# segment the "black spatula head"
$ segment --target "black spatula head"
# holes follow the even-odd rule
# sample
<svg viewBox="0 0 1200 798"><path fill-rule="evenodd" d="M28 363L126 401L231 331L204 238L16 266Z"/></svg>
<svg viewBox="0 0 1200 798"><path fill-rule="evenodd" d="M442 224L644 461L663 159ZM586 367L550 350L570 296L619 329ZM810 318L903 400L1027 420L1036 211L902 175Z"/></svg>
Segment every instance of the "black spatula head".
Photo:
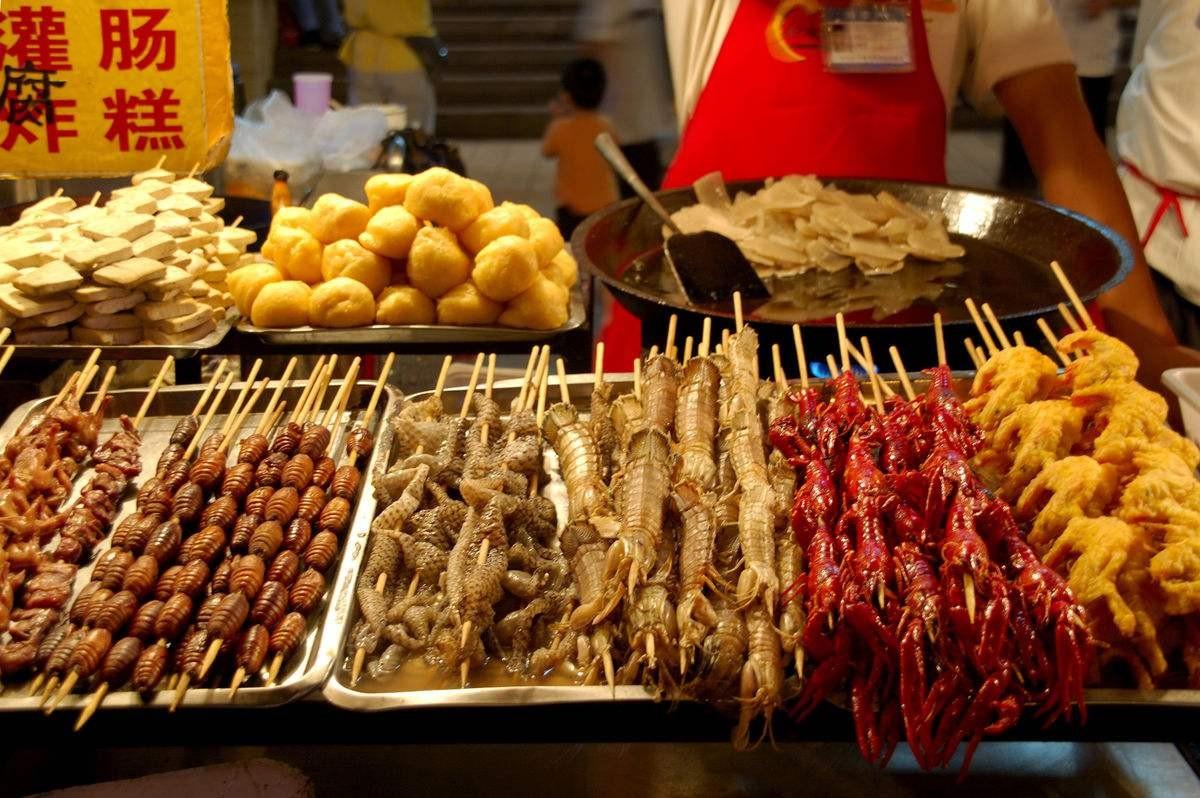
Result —
<svg viewBox="0 0 1200 798"><path fill-rule="evenodd" d="M726 301L739 291L745 300L767 299L771 294L734 241L716 232L705 231L695 233L671 235L665 243L665 251L669 262L685 296L691 303L706 303Z"/></svg>

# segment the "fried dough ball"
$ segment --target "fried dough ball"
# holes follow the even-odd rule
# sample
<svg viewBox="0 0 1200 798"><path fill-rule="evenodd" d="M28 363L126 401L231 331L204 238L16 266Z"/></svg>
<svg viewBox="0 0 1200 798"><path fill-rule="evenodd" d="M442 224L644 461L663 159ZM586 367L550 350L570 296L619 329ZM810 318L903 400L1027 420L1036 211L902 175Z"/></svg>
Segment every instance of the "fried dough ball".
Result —
<svg viewBox="0 0 1200 798"><path fill-rule="evenodd" d="M307 229L311 220L311 210L298 206L286 206L279 209L272 218L268 238L275 233L277 228L287 227Z"/></svg>
<svg viewBox="0 0 1200 798"><path fill-rule="evenodd" d="M368 202L368 206L372 214L377 213L380 209L391 206L402 205L409 185L414 176L407 174L401 174L383 173L374 175L365 182L364 189Z"/></svg>
<svg viewBox="0 0 1200 798"><path fill-rule="evenodd" d="M468 325L488 325L494 323L503 309L503 305L484 296L473 283L467 282L452 289L437 301L437 321L441 324Z"/></svg>
<svg viewBox="0 0 1200 798"><path fill-rule="evenodd" d="M486 185L479 181L470 178L466 178L476 197L479 209L478 214L484 213L495 207L494 200L490 190Z"/></svg>
<svg viewBox="0 0 1200 798"><path fill-rule="evenodd" d="M322 244L305 229L290 227L280 227L273 232L268 240L269 250L268 256L272 259L288 279L300 280L311 284L321 281ZM265 244L264 251L268 249Z"/></svg>
<svg viewBox="0 0 1200 798"><path fill-rule="evenodd" d="M411 286L392 285L385 288L377 299L375 323L396 325L409 324L433 324L436 319L436 310L434 302L427 296Z"/></svg>
<svg viewBox="0 0 1200 798"><path fill-rule="evenodd" d="M408 282L431 298L438 298L454 287L466 282L471 272L471 259L461 248L454 234L445 228L435 227L425 227L418 231L411 248L407 266Z"/></svg>
<svg viewBox="0 0 1200 798"><path fill-rule="evenodd" d="M322 244L328 244L341 239L356 239L364 231L371 216L371 212L367 206L335 193L327 193L318 198L313 207L308 229Z"/></svg>
<svg viewBox="0 0 1200 798"><path fill-rule="evenodd" d="M368 250L388 258L399 259L407 258L414 239L421 225L414 216L400 205L382 208L373 215L367 225L366 229L358 238L359 243Z"/></svg>
<svg viewBox="0 0 1200 798"><path fill-rule="evenodd" d="M253 302L250 317L253 324L260 327L297 327L309 324L309 306L312 290L308 284L297 280L287 280L267 284L262 287Z"/></svg>
<svg viewBox="0 0 1200 798"><path fill-rule="evenodd" d="M321 273L324 280L328 281L340 276L354 279L366 286L374 297L389 284L392 268L389 260L365 248L356 241L350 240L340 240L326 246L322 261Z"/></svg>
<svg viewBox="0 0 1200 798"><path fill-rule="evenodd" d="M482 213L491 208L490 204L485 207L481 194L472 182L442 167L433 167L413 177L405 194L404 207L418 219L427 220L454 231L463 229Z"/></svg>
<svg viewBox="0 0 1200 798"><path fill-rule="evenodd" d="M578 264L570 252L565 248L551 259L550 263L541 268L541 274L562 286L569 289L578 281Z"/></svg>
<svg viewBox="0 0 1200 798"><path fill-rule="evenodd" d="M531 286L524 292L512 299L498 318L499 323L505 326L541 330L551 330L562 326L567 322L569 293L567 288L539 274Z"/></svg>
<svg viewBox="0 0 1200 798"><path fill-rule="evenodd" d="M257 263L248 265L230 274L227 278L229 290L240 313L246 317L250 317L253 305L258 294L265 285L278 282L284 280L284 275L275 265L268 263Z"/></svg>
<svg viewBox="0 0 1200 798"><path fill-rule="evenodd" d="M312 325L333 328L342 328L369 325L373 323L375 315L375 302L371 291L359 281L346 277L336 277L315 287L312 292L309 304L309 313Z"/></svg>
<svg viewBox="0 0 1200 798"><path fill-rule="evenodd" d="M505 201L499 206L501 207L515 211L525 218L527 222L542 218L540 214L533 208L527 204Z"/></svg>
<svg viewBox="0 0 1200 798"><path fill-rule="evenodd" d="M540 218L529 222L530 233L529 238L537 254L539 267L545 267L564 247L564 240L556 224L550 219Z"/></svg>
<svg viewBox="0 0 1200 798"><path fill-rule="evenodd" d="M499 302L506 302L529 288L538 274L538 260L532 244L526 239L511 234L496 239L483 248L476 256L472 279L480 291L490 299Z"/></svg>
<svg viewBox="0 0 1200 798"><path fill-rule="evenodd" d="M529 236L529 226L525 217L514 208L501 205L482 214L460 233L460 240L467 251L475 255L491 242L502 236L513 235L525 238Z"/></svg>

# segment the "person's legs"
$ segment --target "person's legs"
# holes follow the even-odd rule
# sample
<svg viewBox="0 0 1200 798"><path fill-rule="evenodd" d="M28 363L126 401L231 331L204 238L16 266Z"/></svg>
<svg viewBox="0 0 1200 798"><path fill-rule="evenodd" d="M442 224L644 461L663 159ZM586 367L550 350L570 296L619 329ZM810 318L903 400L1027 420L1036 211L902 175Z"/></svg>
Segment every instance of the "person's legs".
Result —
<svg viewBox="0 0 1200 798"><path fill-rule="evenodd" d="M367 72L347 67L348 92L347 97L349 105L378 104L387 102L383 77L379 73Z"/></svg>
<svg viewBox="0 0 1200 798"><path fill-rule="evenodd" d="M436 97L433 85L423 69L396 73L381 73L376 76L380 89L377 96L367 102L403 104L406 108L409 127L418 127L431 134L436 133Z"/></svg>
<svg viewBox="0 0 1200 798"><path fill-rule="evenodd" d="M320 21L314 0L290 0L289 5L302 34L307 35L319 34L320 26Z"/></svg>
<svg viewBox="0 0 1200 798"><path fill-rule="evenodd" d="M660 187L664 171L657 142L653 140L620 145L620 149L631 165L635 172L652 191ZM622 181L618 181L621 198L630 198L634 196L634 192Z"/></svg>
<svg viewBox="0 0 1200 798"><path fill-rule="evenodd" d="M1200 348L1200 308L1181 296L1170 279L1151 268L1151 274L1164 312L1176 336L1181 344L1194 348Z"/></svg>

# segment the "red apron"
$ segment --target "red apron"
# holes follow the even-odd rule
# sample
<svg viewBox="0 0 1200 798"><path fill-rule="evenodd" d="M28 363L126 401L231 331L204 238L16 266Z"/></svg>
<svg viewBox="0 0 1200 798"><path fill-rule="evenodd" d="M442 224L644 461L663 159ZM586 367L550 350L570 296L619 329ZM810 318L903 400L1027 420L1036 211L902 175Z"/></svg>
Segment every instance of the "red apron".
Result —
<svg viewBox="0 0 1200 798"><path fill-rule="evenodd" d="M1142 248L1146 247L1160 223L1169 211L1173 212L1183 237L1190 237L1184 218L1180 200L1184 199L1200 201L1200 195L1179 192L1167 186L1158 184L1145 175L1133 162L1127 159L1121 159L1120 163L1131 175L1153 188L1159 194L1159 202L1148 221L1139 243Z"/></svg>
<svg viewBox="0 0 1200 798"><path fill-rule="evenodd" d="M806 10L803 3L762 0L741 0L710 75L682 137L678 153L665 178L664 188L687 186L706 173L719 170L727 181L816 173L828 177L874 177L945 183L946 109L931 63L920 0L911 0L914 70L904 73L832 73L824 68L819 39L820 14ZM624 365L641 353L641 333L639 320L614 302L611 317L601 333L611 363ZM774 19L782 6L783 19Z"/></svg>

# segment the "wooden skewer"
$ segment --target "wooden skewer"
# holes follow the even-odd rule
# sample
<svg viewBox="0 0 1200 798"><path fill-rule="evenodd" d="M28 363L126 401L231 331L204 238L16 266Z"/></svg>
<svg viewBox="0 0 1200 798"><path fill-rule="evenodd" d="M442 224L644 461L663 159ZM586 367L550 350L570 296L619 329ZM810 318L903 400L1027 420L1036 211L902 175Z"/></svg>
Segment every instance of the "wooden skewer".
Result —
<svg viewBox="0 0 1200 798"><path fill-rule="evenodd" d="M74 388L81 376L81 372L76 372L71 375L66 382L47 407L42 418L48 417L65 399L69 395L73 395Z"/></svg>
<svg viewBox="0 0 1200 798"><path fill-rule="evenodd" d="M1075 317L1066 304L1061 302L1056 305L1058 310L1072 332L1082 332L1083 328L1080 323Z"/></svg>
<svg viewBox="0 0 1200 798"><path fill-rule="evenodd" d="M647 357L647 361L651 360L657 357L659 352L657 345L653 345L650 349Z"/></svg>
<svg viewBox="0 0 1200 798"><path fill-rule="evenodd" d="M64 192L64 187L60 186L55 191L52 195L55 198L62 196Z"/></svg>
<svg viewBox="0 0 1200 798"><path fill-rule="evenodd" d="M772 355L773 375L778 389L784 389L787 385L787 380L783 370L779 344L773 344L771 351Z"/></svg>
<svg viewBox="0 0 1200 798"><path fill-rule="evenodd" d="M556 370L560 394L560 401L565 404L570 404L570 398L564 361L561 357L556 360Z"/></svg>
<svg viewBox="0 0 1200 798"><path fill-rule="evenodd" d="M519 409L523 408L529 391L535 368L539 360L540 347L534 346L531 351L525 367L518 396L515 407Z"/></svg>
<svg viewBox="0 0 1200 798"><path fill-rule="evenodd" d="M187 176L188 178L192 178L198 170L200 164L197 160L193 165Z"/></svg>
<svg viewBox="0 0 1200 798"><path fill-rule="evenodd" d="M107 394L110 385L116 371L116 366L114 365L108 368L103 379L91 406L87 412L95 414L101 406Z"/></svg>
<svg viewBox="0 0 1200 798"><path fill-rule="evenodd" d="M965 304L976 326L988 354L994 356L1000 351L982 319L977 307L973 299L967 297Z"/></svg>
<svg viewBox="0 0 1200 798"><path fill-rule="evenodd" d="M1095 329L1094 323L1084 304L1057 261L1051 261L1050 267L1056 278L1067 295L1080 319L1087 329Z"/></svg>
<svg viewBox="0 0 1200 798"><path fill-rule="evenodd" d="M91 206L95 207L99 201L100 197L102 196L102 192L96 191L92 196L88 204Z"/></svg>
<svg viewBox="0 0 1200 798"><path fill-rule="evenodd" d="M880 385L881 381L874 363L870 350L869 342L866 337L861 337L860 342L863 349L864 363L864 367L867 371L871 385L873 397L877 409L881 414L885 412L884 408L882 392Z"/></svg>
<svg viewBox="0 0 1200 798"><path fill-rule="evenodd" d="M381 370L371 397L360 421L360 426L366 426L370 423L389 377L396 358L395 352L390 352L387 357Z"/></svg>
<svg viewBox="0 0 1200 798"><path fill-rule="evenodd" d="M323 373L321 381L313 394L310 406L305 416L304 422L316 422L320 415L322 406L329 388L335 376L338 355L334 354L330 359Z"/></svg>
<svg viewBox="0 0 1200 798"><path fill-rule="evenodd" d="M1009 339L989 303L985 302L980 306L984 315L991 327L1001 348L1006 349L1011 348L1012 345Z"/></svg>
<svg viewBox="0 0 1200 798"><path fill-rule="evenodd" d="M459 415L459 419L465 419L469 413L471 401L477 386L479 376L483 366L484 360L484 353L480 352L477 356L472 372L469 379L464 399Z"/></svg>
<svg viewBox="0 0 1200 798"><path fill-rule="evenodd" d="M842 371L850 371L851 368L849 360L848 340L846 330L844 316L840 311L835 317L840 350L841 364Z"/></svg>
<svg viewBox="0 0 1200 798"><path fill-rule="evenodd" d="M877 383L879 388L885 397L890 398L896 396L895 392L882 377L879 370L876 366L870 344L867 336L861 337L860 343L870 371L873 376L873 385ZM883 403L876 397L881 414L883 411Z"/></svg>
<svg viewBox="0 0 1200 798"><path fill-rule="evenodd" d="M793 340L802 389L807 391L809 386L808 377L808 366L802 336L800 324L793 324L792 327Z"/></svg>
<svg viewBox="0 0 1200 798"><path fill-rule="evenodd" d="M1014 345L1021 347L1025 347L1026 343L1022 333L1020 330L1015 330L1012 337Z"/></svg>
<svg viewBox="0 0 1200 798"><path fill-rule="evenodd" d="M826 362L829 372L830 378L836 377L840 372L835 359L831 353L826 356Z"/></svg>
<svg viewBox="0 0 1200 798"><path fill-rule="evenodd" d="M641 382L642 382L641 375L641 362L640 358L634 360L633 364L634 386L634 395L636 400L640 402L642 397Z"/></svg>
<svg viewBox="0 0 1200 798"><path fill-rule="evenodd" d="M230 228L237 228L242 222L244 218L243 215L238 215L229 225Z"/></svg>
<svg viewBox="0 0 1200 798"><path fill-rule="evenodd" d="M947 365L947 359L941 313L937 312L933 316L938 365Z"/></svg>
<svg viewBox="0 0 1200 798"><path fill-rule="evenodd" d="M173 356L167 356L151 384L143 401L133 421L133 426L135 429L139 428L148 410L153 399L160 388L167 372L174 365L174 360Z"/></svg>
<svg viewBox="0 0 1200 798"><path fill-rule="evenodd" d="M15 352L15 345L9 345L4 350L2 355L0 355L0 373L1 375ZM8 331L6 327L4 331Z"/></svg>
<svg viewBox="0 0 1200 798"><path fill-rule="evenodd" d="M90 719L95 713L106 696L110 688L108 681L102 681L90 697L87 703L81 712L74 726L74 731L78 732Z"/></svg>
<svg viewBox="0 0 1200 798"><path fill-rule="evenodd" d="M153 168L156 169L160 169L165 161L166 156L165 154L160 156L158 160L155 164Z"/></svg>
<svg viewBox="0 0 1200 798"><path fill-rule="evenodd" d="M97 362L101 353L100 348L94 348L81 371L84 376L76 386L75 395L76 402L80 401L86 392L91 380L94 376Z"/></svg>
<svg viewBox="0 0 1200 798"><path fill-rule="evenodd" d="M262 359L258 358L253 365L249 377L245 380L242 388L238 393L234 403L221 427L219 432L223 440L220 448L224 450L227 446L227 438L236 427L233 426L239 415L243 404L250 394L262 364Z"/></svg>
<svg viewBox="0 0 1200 798"><path fill-rule="evenodd" d="M4 329L0 329L0 345L7 341L11 334L11 328L7 327L2 328Z"/></svg>
<svg viewBox="0 0 1200 798"><path fill-rule="evenodd" d="M227 366L227 360L219 361L209 382L189 415L195 416L201 413L219 382Z"/></svg>
<svg viewBox="0 0 1200 798"><path fill-rule="evenodd" d="M691 359L694 345L694 340L692 336L686 336L685 338L684 347L682 355L681 363L686 364Z"/></svg>
<svg viewBox="0 0 1200 798"><path fill-rule="evenodd" d="M226 377L201 421L182 458L185 461L189 459L199 444L203 434L233 381L234 375L231 371Z"/></svg>
<svg viewBox="0 0 1200 798"><path fill-rule="evenodd" d="M671 314L669 318L667 335L664 353L668 358L674 360L676 351L675 342L677 331L677 325L678 319L676 314Z"/></svg>
<svg viewBox="0 0 1200 798"><path fill-rule="evenodd" d="M895 345L889 346L889 351L893 364L905 393L906 398L911 402L915 399L916 395L910 380L907 370L902 361L899 350Z"/></svg>
<svg viewBox="0 0 1200 798"><path fill-rule="evenodd" d="M605 343L601 341L596 344L596 352L594 360L594 370L593 389L597 390L603 382L604 370L604 363Z"/></svg>
<svg viewBox="0 0 1200 798"><path fill-rule="evenodd" d="M355 357L344 378L342 386L336 394L321 423L325 428L330 428L340 420L348 403L349 397L357 381L357 376L361 366L361 357Z"/></svg>
<svg viewBox="0 0 1200 798"><path fill-rule="evenodd" d="M1037 323L1039 328L1050 344L1052 349L1055 353L1064 367L1068 367L1071 361L1067 354L1058 349L1059 344L1059 340L1050 327L1044 318L1039 317Z"/></svg>
<svg viewBox="0 0 1200 798"><path fill-rule="evenodd" d="M726 354L728 354L730 348L731 332L727 329L723 329L721 336L723 349Z"/></svg>
<svg viewBox="0 0 1200 798"><path fill-rule="evenodd" d="M705 316L702 323L702 334L697 352L700 357L707 357L710 351L712 327L712 320L710 316Z"/></svg>
<svg viewBox="0 0 1200 798"><path fill-rule="evenodd" d="M977 369L982 368L985 360L979 356L978 351L970 337L966 337L964 340L964 345L966 348L969 356Z"/></svg>
<svg viewBox="0 0 1200 798"><path fill-rule="evenodd" d="M733 299L735 318L735 331L740 332L744 325L742 298L739 290L733 293Z"/></svg>
<svg viewBox="0 0 1200 798"><path fill-rule="evenodd" d="M283 373L277 382L276 387L268 404L264 410L259 422L254 431L255 434L264 434L270 427L266 425L275 414L276 408L279 404L283 391L290 387L292 374L298 363L298 358L294 356L288 362Z"/></svg>
<svg viewBox="0 0 1200 798"><path fill-rule="evenodd" d="M317 360L293 408L289 421L297 421L300 415L306 407L309 394L312 392L322 373L325 361L325 356L321 355Z"/></svg>

